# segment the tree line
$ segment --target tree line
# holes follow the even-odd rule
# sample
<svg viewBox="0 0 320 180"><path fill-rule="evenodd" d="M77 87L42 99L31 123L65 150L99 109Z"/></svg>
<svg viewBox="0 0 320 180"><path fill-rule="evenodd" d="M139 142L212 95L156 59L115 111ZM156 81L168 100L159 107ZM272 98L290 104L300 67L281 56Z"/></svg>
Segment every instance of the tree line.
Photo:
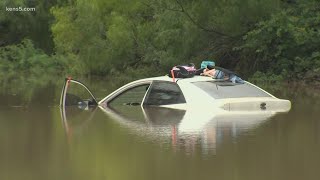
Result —
<svg viewBox="0 0 320 180"><path fill-rule="evenodd" d="M302 80L310 82L319 81L320 77L320 4L319 0L267 0L263 1L251 0L152 0L96 0L92 1L82 0L2 0L0 4L0 64L2 84L13 81L16 77L18 72L23 78L30 77L61 75L69 74L91 76L119 76L123 74L127 76L138 77L152 76L164 74L174 65L192 62L198 65L205 59L214 60L217 65L234 70L239 74L247 78L260 79L267 77L279 80ZM36 7L36 12L5 12L6 7Z"/></svg>

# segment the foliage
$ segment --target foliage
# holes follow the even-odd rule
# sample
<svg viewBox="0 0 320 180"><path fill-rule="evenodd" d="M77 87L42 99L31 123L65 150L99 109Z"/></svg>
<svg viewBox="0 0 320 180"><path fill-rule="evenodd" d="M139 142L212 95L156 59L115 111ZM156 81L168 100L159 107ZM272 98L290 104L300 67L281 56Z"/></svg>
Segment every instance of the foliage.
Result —
<svg viewBox="0 0 320 180"><path fill-rule="evenodd" d="M58 75L62 75L65 73L67 60L60 56L49 56L45 54L42 50L36 49L31 41L25 38L20 44L16 45L12 45L0 48L0 80L1 92L8 91L13 94L20 93L24 93L26 98L31 98L33 93L33 89L44 87L50 82L55 82Z"/></svg>
<svg viewBox="0 0 320 180"><path fill-rule="evenodd" d="M282 89L284 89L284 79L281 75L277 75L271 72L264 73L259 71L257 71L247 80L252 83L253 83L266 90L272 94Z"/></svg>
<svg viewBox="0 0 320 180"><path fill-rule="evenodd" d="M174 0L134 0L130 1L126 0L118 1L111 0L106 2L102 0L91 1L77 0L65 6L57 6L51 9L55 19L52 30L57 52L75 56L77 60L73 63L76 70L86 74L98 74L102 75L124 70L128 67L134 68L141 67L154 68L154 71L163 72L175 65L192 61L198 64L205 58L211 58L225 60L225 54L230 54L234 45L253 23L268 16L279 9L279 0L270 0L270 3L258 2L251 0L246 0L240 3L236 0L222 1L217 0L213 2L204 0L198 1L188 0L184 1Z"/></svg>
<svg viewBox="0 0 320 180"><path fill-rule="evenodd" d="M53 5L62 4L67 0L49 0L45 1L41 0L1 0L0 3L0 42L0 46L2 46L19 43L25 38L31 39L34 43L37 48L41 48L48 53L52 53L54 44L51 36L50 27L53 17L49 10ZM7 8L35 8L35 11L7 11Z"/></svg>
<svg viewBox="0 0 320 180"><path fill-rule="evenodd" d="M28 74L40 75L43 71L60 74L66 72L79 76L114 76L133 79L143 76L152 76L166 73L173 65L192 62L199 66L203 59L214 59L218 65L235 70L244 77L250 77L254 80L267 80L264 76L277 80L286 79L290 80L294 79L312 81L319 79L320 66L319 35L320 14L318 1L297 0L293 1L275 0L262 1L250 0L230 0L226 1L216 0L116 0L96 0L92 1L80 0L51 0L47 1L35 0L5 0L0 2L0 8L21 6L26 7L36 7L36 12L0 12L0 57L6 60L1 60L0 67L9 68L1 72L6 77L12 77L15 69ZM26 41L21 42L24 38L31 39L33 43Z"/></svg>
<svg viewBox="0 0 320 180"><path fill-rule="evenodd" d="M283 10L280 12L272 15L270 19L258 23L255 28L244 36L244 44L239 48L243 54L247 54L246 59L242 59L241 66L251 65L250 71L258 70L265 73L270 72L279 75L287 79L303 79L308 81L319 80L320 66L320 54L319 50L320 40L320 9L319 2L315 1L298 1L295 5Z"/></svg>

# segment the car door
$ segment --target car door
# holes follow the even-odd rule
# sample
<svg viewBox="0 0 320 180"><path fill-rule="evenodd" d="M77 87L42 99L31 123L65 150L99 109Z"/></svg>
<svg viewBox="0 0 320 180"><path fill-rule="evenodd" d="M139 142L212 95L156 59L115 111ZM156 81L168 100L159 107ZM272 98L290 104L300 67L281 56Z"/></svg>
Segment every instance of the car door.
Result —
<svg viewBox="0 0 320 180"><path fill-rule="evenodd" d="M70 78L66 78L62 90L60 98L60 105L61 107L70 106L78 106L78 107L83 109L87 109L90 107L97 106L98 104L96 99L93 95L89 88L79 81Z"/></svg>

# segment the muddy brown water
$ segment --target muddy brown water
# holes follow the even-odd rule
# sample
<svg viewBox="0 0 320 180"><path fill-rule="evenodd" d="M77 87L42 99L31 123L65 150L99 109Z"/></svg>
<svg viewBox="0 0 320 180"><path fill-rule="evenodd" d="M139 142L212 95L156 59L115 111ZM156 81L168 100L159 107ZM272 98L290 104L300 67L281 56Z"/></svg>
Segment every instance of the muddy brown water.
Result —
<svg viewBox="0 0 320 180"><path fill-rule="evenodd" d="M38 88L36 95L27 98L20 94L2 93L1 98L3 99L0 110L0 179L9 180L21 179L26 180L55 180L74 179L81 180L110 179L114 180L131 179L143 180L158 179L187 179L251 180L320 179L320 96L319 90L306 87L284 87L271 92L281 98L290 99L292 103L292 108L290 112L256 120L251 118L233 119L218 118L211 122L207 123L199 129L182 132L178 127L185 112L154 109L143 111L138 107L116 111L119 116L107 114L99 108L95 109L83 110L75 107L65 109L64 114L58 105L60 88ZM107 91L102 91L98 93L100 98ZM196 125L198 119L194 119Z"/></svg>

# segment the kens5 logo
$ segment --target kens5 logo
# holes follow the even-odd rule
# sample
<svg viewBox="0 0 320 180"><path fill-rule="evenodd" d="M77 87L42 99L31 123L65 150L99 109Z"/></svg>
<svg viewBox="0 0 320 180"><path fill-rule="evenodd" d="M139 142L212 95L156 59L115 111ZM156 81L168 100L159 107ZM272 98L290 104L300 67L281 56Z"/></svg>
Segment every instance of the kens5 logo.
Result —
<svg viewBox="0 0 320 180"><path fill-rule="evenodd" d="M35 8L21 7L6 7L6 11L34 11L37 9Z"/></svg>

